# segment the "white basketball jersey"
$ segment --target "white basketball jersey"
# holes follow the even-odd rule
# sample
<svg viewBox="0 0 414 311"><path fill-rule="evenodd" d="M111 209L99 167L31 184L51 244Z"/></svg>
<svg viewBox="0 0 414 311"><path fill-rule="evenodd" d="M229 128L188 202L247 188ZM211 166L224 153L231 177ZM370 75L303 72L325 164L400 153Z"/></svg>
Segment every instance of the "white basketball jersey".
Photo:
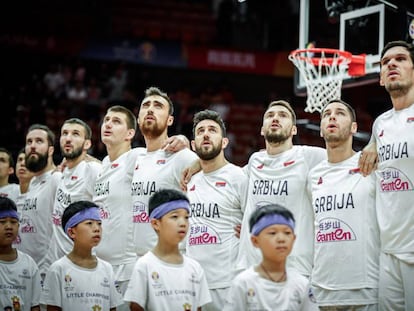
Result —
<svg viewBox="0 0 414 311"><path fill-rule="evenodd" d="M322 289L322 295L317 298L318 302L333 301L329 291L352 290L358 290L366 288L378 289L379 259L380 248L379 231L376 217L375 202L375 175L364 177L359 173L358 162L361 153L357 153L350 158L339 163L331 163L324 161L311 170L309 174L309 187L312 194L312 199L315 223L314 246L315 244L314 265L311 278L314 285ZM365 301L360 299L352 301L354 296L349 292L340 300L344 302L346 298L351 305L359 302L363 304L376 303L376 297L366 297Z"/></svg>
<svg viewBox="0 0 414 311"><path fill-rule="evenodd" d="M379 116L374 123L373 132L376 141L379 160L378 168L376 172L377 178L377 210L383 251L392 254L410 263L414 263L414 232L413 228L414 210L413 206L414 194L414 104L409 107L400 111L396 111L392 109Z"/></svg>
<svg viewBox="0 0 414 311"><path fill-rule="evenodd" d="M101 164L97 162L90 162L82 161L72 169L66 168L65 169L62 174L62 178L57 188L55 200L52 214L53 226L53 232L49 252L51 262L54 262L72 250L73 243L71 239L67 236L62 227L61 219L65 210L71 203L83 200L92 201L94 192L94 188L97 174L101 169Z"/></svg>
<svg viewBox="0 0 414 311"><path fill-rule="evenodd" d="M98 256L115 266L126 264L132 265L131 270L136 259L133 237L133 231L130 187L135 161L138 155L147 151L143 148L135 148L123 154L117 160L110 162L108 156L103 160L101 172L98 174L95 185L95 192L93 200L100 208L103 234L101 243L96 247L96 252Z"/></svg>
<svg viewBox="0 0 414 311"><path fill-rule="evenodd" d="M131 218L134 224L134 240L136 247L136 252L140 257L155 246L157 237L149 222L149 215L148 204L150 196L159 189L170 189L181 190L180 185L181 173L197 159L197 155L188 149L184 149L175 153L170 153L160 150L139 155L136 161L131 185L128 187L132 196L132 205L133 214Z"/></svg>
<svg viewBox="0 0 414 311"><path fill-rule="evenodd" d="M326 158L326 151L322 148L306 146L292 146L294 147L278 155L270 155L265 151L256 152L250 157L249 162L245 170L249 176L246 209L243 218L238 266L241 270L257 264L261 261L261 252L252 245L250 238L249 218L254 210L264 205L275 203L282 205L292 212L296 220L295 233L297 237L292 251L288 259L287 266L295 268L304 275L309 276L312 268L313 248L312 240L313 230L313 215L310 198L307 192L307 176L310 169Z"/></svg>
<svg viewBox="0 0 414 311"><path fill-rule="evenodd" d="M232 164L228 164L214 172L206 173L200 172L193 176L187 187L187 193L191 203L190 225L186 248L186 254L200 263L205 272L210 289L229 287L235 275L235 268L239 247L239 240L235 235L235 226L242 222L242 206L244 210L247 181L247 177L241 168Z"/></svg>
<svg viewBox="0 0 414 311"><path fill-rule="evenodd" d="M30 255L35 261L39 267L41 274L46 272L51 263L48 259L48 253L50 241L53 231L52 215L53 207L57 186L61 178L61 173L49 171L41 175L33 177L30 183L28 192L25 194L24 203L20 210L21 214L21 220L19 231L19 239L20 243L15 245L18 249Z"/></svg>
<svg viewBox="0 0 414 311"><path fill-rule="evenodd" d="M13 184L9 184L0 187L0 197L6 197L16 202L16 200L20 194L20 189L18 184L12 183Z"/></svg>

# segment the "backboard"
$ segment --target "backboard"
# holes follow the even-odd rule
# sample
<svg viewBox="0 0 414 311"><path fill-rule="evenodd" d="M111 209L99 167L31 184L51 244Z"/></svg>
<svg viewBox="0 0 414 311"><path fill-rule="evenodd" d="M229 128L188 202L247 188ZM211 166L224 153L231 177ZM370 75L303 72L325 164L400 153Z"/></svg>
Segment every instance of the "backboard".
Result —
<svg viewBox="0 0 414 311"><path fill-rule="evenodd" d="M308 48L310 44L318 48L328 48L344 50L356 55L361 54L366 54L366 75L358 77L352 77L347 74L343 76L342 88L352 87L367 84L378 83L380 54L383 47L388 41L397 40L407 40L409 36L409 26L414 18L414 14L408 11L402 11L395 5L388 1L344 0L300 0L300 16L298 49ZM306 88L303 79L295 67L295 94L299 96L306 96Z"/></svg>

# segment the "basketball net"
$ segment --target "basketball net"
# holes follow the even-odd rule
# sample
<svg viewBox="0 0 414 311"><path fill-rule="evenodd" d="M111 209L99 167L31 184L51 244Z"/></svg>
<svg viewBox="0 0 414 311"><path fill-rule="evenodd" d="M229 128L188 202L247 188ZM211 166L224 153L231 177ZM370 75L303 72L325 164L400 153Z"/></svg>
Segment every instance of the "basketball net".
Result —
<svg viewBox="0 0 414 311"><path fill-rule="evenodd" d="M332 99L339 99L341 95L342 82L348 66L352 59L352 54L348 52L338 50L330 49L310 48L312 49L305 49L292 51L289 56L289 60L297 67L305 83L307 91L307 98L305 112L312 112L316 111L321 112L324 106Z"/></svg>

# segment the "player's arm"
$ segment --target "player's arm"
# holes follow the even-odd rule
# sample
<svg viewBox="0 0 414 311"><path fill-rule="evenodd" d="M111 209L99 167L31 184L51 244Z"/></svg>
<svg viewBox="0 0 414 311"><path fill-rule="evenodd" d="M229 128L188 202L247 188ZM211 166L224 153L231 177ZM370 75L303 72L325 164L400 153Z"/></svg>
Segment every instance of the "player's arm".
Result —
<svg viewBox="0 0 414 311"><path fill-rule="evenodd" d="M138 304L134 302L131 302L130 305L130 311L144 311L144 308L143 308Z"/></svg>
<svg viewBox="0 0 414 311"><path fill-rule="evenodd" d="M198 160L196 160L188 167L184 169L181 175L180 182L180 186L183 192L187 191L187 185L191 179L194 174L198 173L201 169L200 161Z"/></svg>
<svg viewBox="0 0 414 311"><path fill-rule="evenodd" d="M47 305L47 311L62 311L62 308L57 306Z"/></svg>
<svg viewBox="0 0 414 311"><path fill-rule="evenodd" d="M359 160L358 165L363 176L367 176L368 175L374 170L377 168L378 160L377 148L375 139L373 135L372 134L370 141L367 146L364 147L361 153L360 159Z"/></svg>
<svg viewBox="0 0 414 311"><path fill-rule="evenodd" d="M186 136L182 135L174 135L176 136L169 137L167 138L162 147L163 150L174 153L186 148L190 148L190 144L189 141Z"/></svg>

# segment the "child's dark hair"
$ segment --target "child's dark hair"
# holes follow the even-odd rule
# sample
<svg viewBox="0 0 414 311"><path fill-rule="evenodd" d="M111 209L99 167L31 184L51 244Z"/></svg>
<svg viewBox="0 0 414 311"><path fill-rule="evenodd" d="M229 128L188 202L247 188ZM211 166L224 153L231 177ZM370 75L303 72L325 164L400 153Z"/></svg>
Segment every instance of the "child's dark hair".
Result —
<svg viewBox="0 0 414 311"><path fill-rule="evenodd" d="M184 200L188 202L189 202L189 200L185 194L177 190L173 189L161 189L156 192L150 197L148 206L149 208L149 213L151 214L153 210L162 204L173 201L180 200Z"/></svg>
<svg viewBox="0 0 414 311"><path fill-rule="evenodd" d="M7 197L0 197L0 211L11 211L9 210L16 211L17 213L17 208L15 202L9 198Z"/></svg>
<svg viewBox="0 0 414 311"><path fill-rule="evenodd" d="M73 216L77 213L85 209L90 208L96 207L98 206L94 203L90 201L79 201L71 203L65 210L62 216L62 226L64 231L65 231L65 227L67 223L70 219Z"/></svg>
<svg viewBox="0 0 414 311"><path fill-rule="evenodd" d="M294 223L295 221L294 217L292 213L292 212L287 209L284 207L278 204L269 204L260 207L255 210L251 215L249 221L249 226L250 232L251 232L254 225L264 216L276 214L282 216L288 220L292 219Z"/></svg>

